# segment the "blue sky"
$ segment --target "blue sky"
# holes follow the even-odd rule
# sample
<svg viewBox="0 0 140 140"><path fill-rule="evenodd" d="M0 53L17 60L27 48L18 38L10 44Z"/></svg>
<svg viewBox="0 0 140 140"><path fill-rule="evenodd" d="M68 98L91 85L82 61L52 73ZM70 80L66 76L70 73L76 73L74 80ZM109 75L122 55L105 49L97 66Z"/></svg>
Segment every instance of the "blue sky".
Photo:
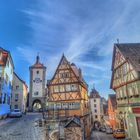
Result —
<svg viewBox="0 0 140 140"><path fill-rule="evenodd" d="M0 0L0 46L11 51L13 58L15 66L15 70L18 75L28 83L29 79L29 66L34 63L37 52L41 53L40 54L41 60L47 67L47 79L51 78L56 68L61 57L63 52L64 52L69 61L74 62L77 66L81 68L85 79L89 85L89 91L94 84L96 88L101 94L103 96L107 97L108 94L113 92L110 90L111 68L112 54L113 44L117 42L116 39L119 37L120 43L131 42L140 42L140 0L115 0L58 0L14 0L10 1L6 0Z"/></svg>

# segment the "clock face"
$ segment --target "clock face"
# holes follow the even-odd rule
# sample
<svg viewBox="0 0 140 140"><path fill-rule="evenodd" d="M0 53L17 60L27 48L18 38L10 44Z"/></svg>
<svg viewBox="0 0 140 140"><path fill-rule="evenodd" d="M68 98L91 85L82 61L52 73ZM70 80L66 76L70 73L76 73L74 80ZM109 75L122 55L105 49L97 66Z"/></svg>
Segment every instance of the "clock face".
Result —
<svg viewBox="0 0 140 140"><path fill-rule="evenodd" d="M35 82L38 83L40 83L40 78L35 78Z"/></svg>

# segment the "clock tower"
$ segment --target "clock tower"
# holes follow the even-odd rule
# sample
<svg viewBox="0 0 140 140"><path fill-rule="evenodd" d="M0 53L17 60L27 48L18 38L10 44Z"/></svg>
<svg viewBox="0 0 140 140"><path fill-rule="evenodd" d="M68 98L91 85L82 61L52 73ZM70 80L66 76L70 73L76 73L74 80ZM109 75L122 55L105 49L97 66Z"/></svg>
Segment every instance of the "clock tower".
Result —
<svg viewBox="0 0 140 140"><path fill-rule="evenodd" d="M30 73L30 84L29 88L30 86L29 93L29 110L32 111L39 111L42 107L43 109L43 106L45 102L46 97L45 90L46 86L45 88L46 82L46 67L41 63L40 62L39 54L36 58L36 63L33 65L29 67Z"/></svg>

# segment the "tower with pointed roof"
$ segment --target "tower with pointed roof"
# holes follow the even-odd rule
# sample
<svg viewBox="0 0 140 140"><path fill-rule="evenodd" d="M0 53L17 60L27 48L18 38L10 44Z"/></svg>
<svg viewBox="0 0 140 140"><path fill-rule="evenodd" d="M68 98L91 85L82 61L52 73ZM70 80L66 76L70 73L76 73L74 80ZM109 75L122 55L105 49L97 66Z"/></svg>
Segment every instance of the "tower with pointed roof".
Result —
<svg viewBox="0 0 140 140"><path fill-rule="evenodd" d="M43 104L45 103L45 97L46 99L45 93L46 77L46 68L41 62L40 64L40 59L39 55L37 55L35 64L29 67L30 73L30 84L29 88L30 86L29 97L29 110L32 111L39 111L39 109L43 108Z"/></svg>
<svg viewBox="0 0 140 140"><path fill-rule="evenodd" d="M93 88L90 93L90 104L92 115L92 120L94 124L94 127L100 127L98 126L102 125L103 110L103 105L102 98L99 93L95 88L93 85Z"/></svg>

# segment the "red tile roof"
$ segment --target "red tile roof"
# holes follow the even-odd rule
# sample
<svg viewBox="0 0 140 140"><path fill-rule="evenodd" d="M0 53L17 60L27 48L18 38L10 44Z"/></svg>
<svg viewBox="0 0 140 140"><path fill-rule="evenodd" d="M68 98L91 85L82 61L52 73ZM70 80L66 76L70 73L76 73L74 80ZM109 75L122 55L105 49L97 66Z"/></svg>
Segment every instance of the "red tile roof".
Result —
<svg viewBox="0 0 140 140"><path fill-rule="evenodd" d="M90 93L90 98L101 98L98 91L97 91L94 87Z"/></svg>
<svg viewBox="0 0 140 140"><path fill-rule="evenodd" d="M41 62L40 64L40 60L38 59L40 59L38 55L36 58L36 63L30 67L33 68L44 68L45 67Z"/></svg>

